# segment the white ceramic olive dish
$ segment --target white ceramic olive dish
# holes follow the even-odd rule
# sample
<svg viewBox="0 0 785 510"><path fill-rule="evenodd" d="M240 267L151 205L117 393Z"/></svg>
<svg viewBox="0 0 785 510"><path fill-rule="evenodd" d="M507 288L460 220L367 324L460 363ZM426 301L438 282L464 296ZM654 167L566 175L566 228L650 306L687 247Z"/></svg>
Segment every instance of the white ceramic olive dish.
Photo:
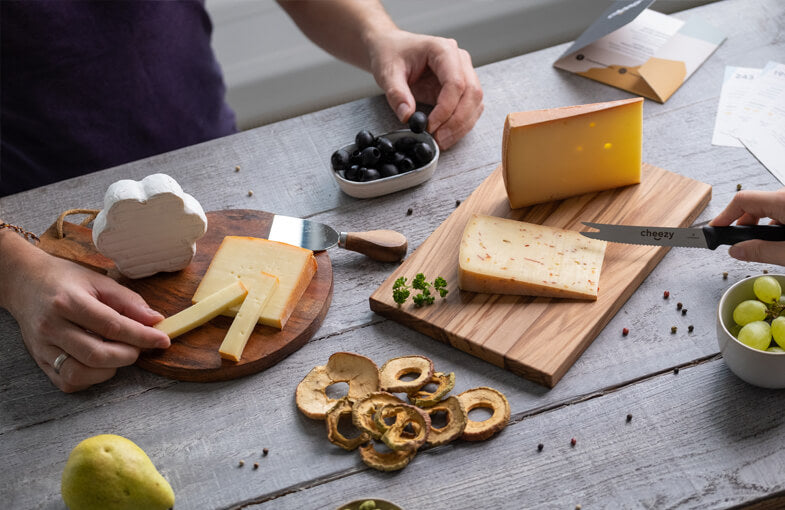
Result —
<svg viewBox="0 0 785 510"><path fill-rule="evenodd" d="M719 302L717 316L717 336L721 353L725 362L732 372L740 378L748 383L759 387L777 389L785 388L785 353L768 352L752 348L740 342L730 331L734 324L733 315L734 308L744 300L755 299L753 291L753 282L759 275L746 278L734 284L724 293ZM785 290L785 275L775 274L768 274L779 282L781 287Z"/></svg>
<svg viewBox="0 0 785 510"><path fill-rule="evenodd" d="M328 165L329 170L343 192L355 198L373 198L409 188L421 184L431 178L436 168L440 153L438 145L428 132L414 133L406 128L380 135L389 139L393 144L397 140L406 136L411 136L419 142L425 142L433 149L434 155L430 162L425 165L400 174L364 182L357 182L345 179L343 170L335 171ZM356 144L352 143L340 148L352 153L356 148Z"/></svg>

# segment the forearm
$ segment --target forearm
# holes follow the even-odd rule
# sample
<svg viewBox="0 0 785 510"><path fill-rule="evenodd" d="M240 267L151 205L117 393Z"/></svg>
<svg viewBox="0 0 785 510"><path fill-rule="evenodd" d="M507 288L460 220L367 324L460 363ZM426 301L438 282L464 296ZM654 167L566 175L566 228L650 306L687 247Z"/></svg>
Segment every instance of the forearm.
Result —
<svg viewBox="0 0 785 510"><path fill-rule="evenodd" d="M13 312L12 308L13 296L21 291L18 280L22 273L23 265L39 255L39 250L23 237L10 229L0 229L0 307Z"/></svg>
<svg viewBox="0 0 785 510"><path fill-rule="evenodd" d="M378 0L278 0L279 4L293 20L307 37L327 52L340 59L367 71L371 70L370 65L369 48L372 41L377 40L377 34L397 30L397 28Z"/></svg>

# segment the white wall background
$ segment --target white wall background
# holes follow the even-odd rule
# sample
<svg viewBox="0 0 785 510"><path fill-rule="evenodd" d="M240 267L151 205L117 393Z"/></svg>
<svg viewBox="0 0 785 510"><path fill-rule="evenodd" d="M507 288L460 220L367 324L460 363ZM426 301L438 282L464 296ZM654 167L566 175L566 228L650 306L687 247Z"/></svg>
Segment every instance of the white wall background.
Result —
<svg viewBox="0 0 785 510"><path fill-rule="evenodd" d="M370 75L335 59L309 41L273 0L207 0L206 4L214 23L213 46L223 69L228 89L228 101L237 114L239 127L243 129L268 123L364 97L382 93ZM472 55L475 66L481 65L573 40L608 6L611 0L383 0L384 5L397 25L407 30L453 38ZM684 10L713 0L659 0L651 8L667 13Z"/></svg>

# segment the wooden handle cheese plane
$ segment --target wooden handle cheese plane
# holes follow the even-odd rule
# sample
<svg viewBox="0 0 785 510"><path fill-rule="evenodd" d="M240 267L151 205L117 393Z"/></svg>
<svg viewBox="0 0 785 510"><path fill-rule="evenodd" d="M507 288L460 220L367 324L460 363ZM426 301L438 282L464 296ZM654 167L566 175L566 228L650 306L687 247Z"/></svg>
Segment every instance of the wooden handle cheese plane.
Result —
<svg viewBox="0 0 785 510"><path fill-rule="evenodd" d="M716 249L719 245L731 245L744 241L755 239L770 241L785 241L785 225L763 225L715 227L709 226L686 228L677 228L654 226L617 225L588 222L581 222L586 226L600 230L596 232L579 232L584 236L595 239L618 243L659 246L683 247Z"/></svg>
<svg viewBox="0 0 785 510"><path fill-rule="evenodd" d="M403 259L406 254L408 245L406 237L401 233L390 230L376 230L364 232L338 232L330 226L314 221L276 214L273 218L268 239L301 247L314 251L322 251L337 245L342 248L357 252L379 261L394 262Z"/></svg>

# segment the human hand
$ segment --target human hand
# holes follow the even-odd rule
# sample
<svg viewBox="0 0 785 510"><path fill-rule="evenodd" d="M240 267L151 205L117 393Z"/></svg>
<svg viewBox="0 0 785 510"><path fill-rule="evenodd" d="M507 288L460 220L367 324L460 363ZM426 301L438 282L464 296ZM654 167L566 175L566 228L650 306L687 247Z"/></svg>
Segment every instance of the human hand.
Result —
<svg viewBox="0 0 785 510"><path fill-rule="evenodd" d="M57 387L66 392L80 391L115 376L116 368L133 364L142 349L169 347L170 341L166 334L149 326L161 321L164 317L149 308L139 295L109 278L67 261L48 255L20 238L21 244L16 242L13 250L5 249L6 262L0 264L0 305L8 309L19 324L26 348L39 366ZM63 352L68 356L55 371L54 363Z"/></svg>
<svg viewBox="0 0 785 510"><path fill-rule="evenodd" d="M369 49L370 67L377 84L384 90L388 103L401 121L406 122L416 109L416 101L435 105L429 116L427 129L435 138L441 149L448 149L471 130L483 112L483 94L479 79L473 67L469 53L458 46L455 40L432 36L416 34L400 30L384 31L371 41Z"/></svg>
<svg viewBox="0 0 785 510"><path fill-rule="evenodd" d="M755 191L745 190L737 192L733 198L723 211L708 224L712 226L730 226L734 221L739 225L755 225L763 218L770 218L770 224L785 224L785 188L775 191ZM732 257L743 261L770 263L781 265L785 265L785 242L779 242L756 240L748 240L731 246L728 253Z"/></svg>

